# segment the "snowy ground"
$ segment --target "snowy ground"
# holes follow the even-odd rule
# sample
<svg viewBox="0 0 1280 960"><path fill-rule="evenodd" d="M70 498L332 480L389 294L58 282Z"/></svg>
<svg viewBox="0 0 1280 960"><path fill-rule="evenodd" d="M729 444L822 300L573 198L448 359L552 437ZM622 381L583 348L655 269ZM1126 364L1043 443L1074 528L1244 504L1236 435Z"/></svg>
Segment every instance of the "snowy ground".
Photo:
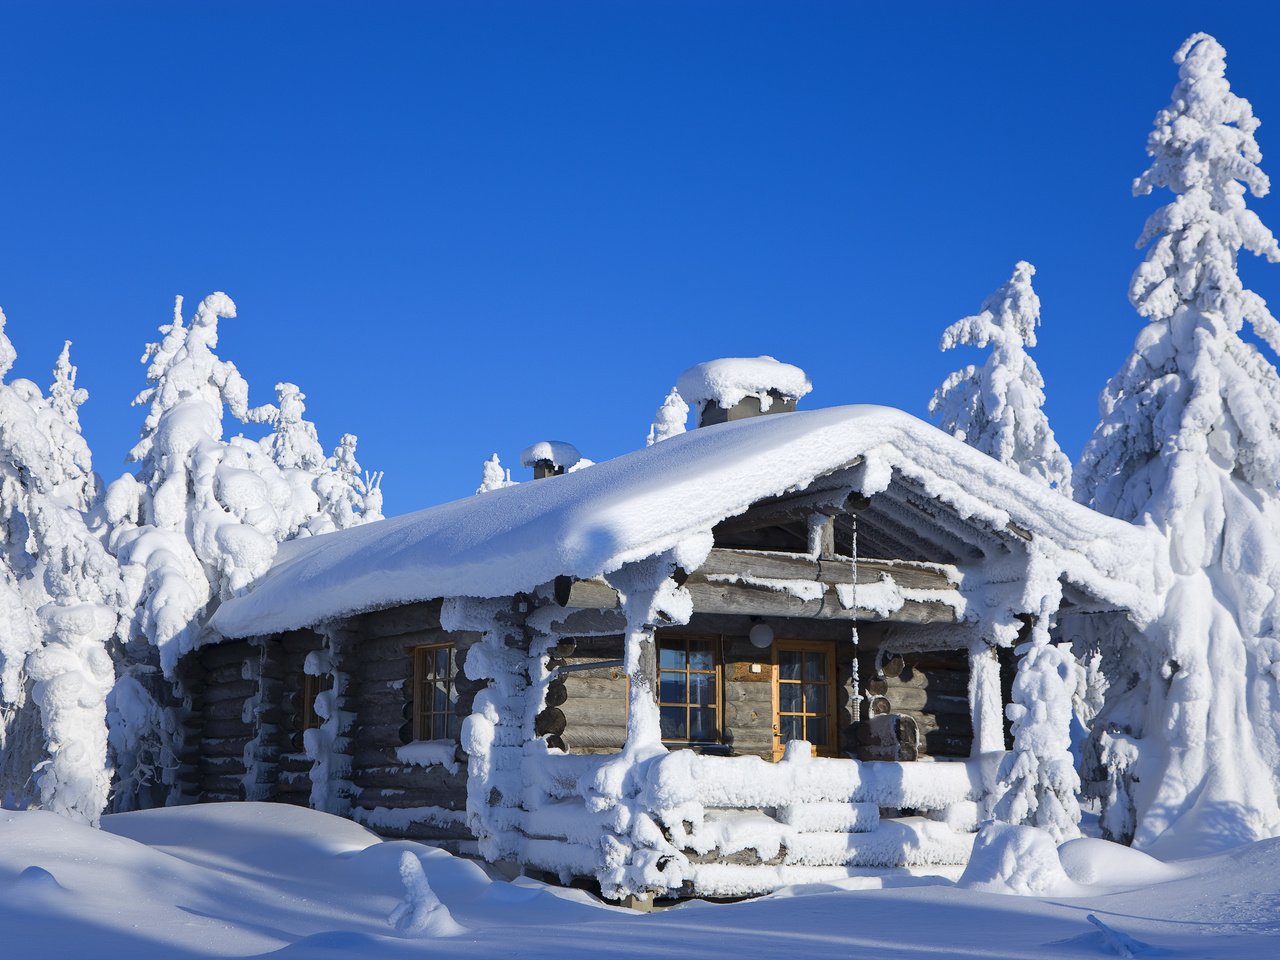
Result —
<svg viewBox="0 0 1280 960"><path fill-rule="evenodd" d="M646 916L602 905L586 894L522 879L513 883L493 879L480 865L415 843L383 842L349 821L285 805L243 803L172 808L106 817L100 833L45 812L0 811L0 954L7 958L112 958L265 957L295 958L504 957L733 957L738 960L792 956L855 958L1047 958L1121 955L1086 918L1092 912L1113 930L1148 944L1137 956L1273 958L1280 954L1280 840L1262 842L1219 857L1166 866L1100 841L1087 841L1066 864L1077 882L1098 873L1111 887L1092 886L1080 897L1020 897L963 890L942 879L914 879L847 881L847 888L791 889L756 901L727 905L692 903ZM386 921L404 895L399 862L406 849L418 855L433 888L465 930L450 939L414 939L398 934Z"/></svg>

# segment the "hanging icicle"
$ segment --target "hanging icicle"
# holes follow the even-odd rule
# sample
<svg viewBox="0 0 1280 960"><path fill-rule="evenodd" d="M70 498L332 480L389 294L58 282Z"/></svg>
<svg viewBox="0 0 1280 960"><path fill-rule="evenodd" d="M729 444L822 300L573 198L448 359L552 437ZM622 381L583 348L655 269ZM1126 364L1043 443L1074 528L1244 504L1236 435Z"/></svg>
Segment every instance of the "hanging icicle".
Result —
<svg viewBox="0 0 1280 960"><path fill-rule="evenodd" d="M862 700L858 660L859 638L857 614L858 570L858 516L856 511L850 510L852 524L851 551L852 585L851 589L852 607L854 615L851 630L851 639L853 646L853 656L851 660L851 688L850 697L852 714L856 723L861 719L861 704Z"/></svg>

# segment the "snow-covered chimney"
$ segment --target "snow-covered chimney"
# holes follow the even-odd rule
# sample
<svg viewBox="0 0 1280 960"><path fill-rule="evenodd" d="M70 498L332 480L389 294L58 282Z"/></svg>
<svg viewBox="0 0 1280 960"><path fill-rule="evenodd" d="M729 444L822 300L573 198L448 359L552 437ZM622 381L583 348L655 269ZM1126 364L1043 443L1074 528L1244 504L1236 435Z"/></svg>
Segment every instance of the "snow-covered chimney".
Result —
<svg viewBox="0 0 1280 960"><path fill-rule="evenodd" d="M534 469L534 480L564 474L584 460L577 448L570 443L561 441L541 441L526 448L521 454L521 462L523 466Z"/></svg>
<svg viewBox="0 0 1280 960"><path fill-rule="evenodd" d="M701 363L685 371L677 380L678 395L696 407L698 426L704 426L768 414L795 411L798 400L812 391L812 385L803 370L793 365L780 362L768 355L755 358L724 358Z"/></svg>

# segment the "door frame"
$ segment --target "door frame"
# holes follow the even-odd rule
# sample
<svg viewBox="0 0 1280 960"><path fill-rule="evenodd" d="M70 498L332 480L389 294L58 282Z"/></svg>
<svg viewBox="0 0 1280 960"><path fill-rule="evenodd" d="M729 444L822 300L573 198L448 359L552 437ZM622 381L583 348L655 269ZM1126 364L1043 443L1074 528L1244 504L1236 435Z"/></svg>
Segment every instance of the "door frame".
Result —
<svg viewBox="0 0 1280 960"><path fill-rule="evenodd" d="M806 652L819 652L825 654L827 661L827 744L822 747L813 744L812 752L814 756L839 756L837 739L838 729L836 720L837 706L836 698L838 689L836 670L835 644L827 641L814 641L775 639L772 651L771 693L772 697L772 758L775 762L781 758L786 746L781 740L779 652L784 649Z"/></svg>

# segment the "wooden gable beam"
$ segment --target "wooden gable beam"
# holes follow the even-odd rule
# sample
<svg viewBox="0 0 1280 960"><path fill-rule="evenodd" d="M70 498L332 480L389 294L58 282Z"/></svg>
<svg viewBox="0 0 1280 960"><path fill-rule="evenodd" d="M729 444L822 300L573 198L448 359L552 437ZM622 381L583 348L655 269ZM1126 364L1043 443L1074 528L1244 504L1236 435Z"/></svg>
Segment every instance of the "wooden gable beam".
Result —
<svg viewBox="0 0 1280 960"><path fill-rule="evenodd" d="M844 609L837 587L853 585L850 559L821 560L801 554L714 548L699 570L688 576L684 585L691 595L695 613L914 623L956 623L962 600L957 589L958 573L945 565L918 562L858 559L858 583L866 586L887 579L918 594L887 614L864 608ZM602 579L578 580L559 578L555 585L556 600L565 608L616 609L620 603L616 591Z"/></svg>

